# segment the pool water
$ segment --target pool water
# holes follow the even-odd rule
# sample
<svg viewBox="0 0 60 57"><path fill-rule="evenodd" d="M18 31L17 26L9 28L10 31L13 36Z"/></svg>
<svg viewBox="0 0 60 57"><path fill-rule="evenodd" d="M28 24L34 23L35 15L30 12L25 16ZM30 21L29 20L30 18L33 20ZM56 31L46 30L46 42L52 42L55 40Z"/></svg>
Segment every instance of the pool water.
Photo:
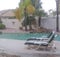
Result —
<svg viewBox="0 0 60 57"><path fill-rule="evenodd" d="M44 38L49 37L47 36L51 33L2 33L4 34L0 34L0 39L14 39L21 40L25 40L32 37L39 37L37 38L41 37ZM60 41L60 36L59 35L53 39L58 40Z"/></svg>
<svg viewBox="0 0 60 57"><path fill-rule="evenodd" d="M3 38L8 39L14 39L21 40L25 40L32 37L47 37L49 35L45 33L2 33L4 34L0 34L0 38L1 38L5 39Z"/></svg>
<svg viewBox="0 0 60 57"><path fill-rule="evenodd" d="M55 40L60 41L60 35L57 35L57 37L55 37Z"/></svg>

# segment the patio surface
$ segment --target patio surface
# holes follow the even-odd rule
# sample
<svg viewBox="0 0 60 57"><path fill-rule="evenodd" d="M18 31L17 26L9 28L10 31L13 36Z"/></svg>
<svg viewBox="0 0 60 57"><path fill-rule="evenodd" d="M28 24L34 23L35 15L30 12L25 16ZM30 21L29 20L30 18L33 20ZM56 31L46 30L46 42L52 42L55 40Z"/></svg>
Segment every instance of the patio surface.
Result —
<svg viewBox="0 0 60 57"><path fill-rule="evenodd" d="M7 29L0 30L0 32L5 33L29 33L29 31L26 31L18 29L7 28Z"/></svg>
<svg viewBox="0 0 60 57"><path fill-rule="evenodd" d="M6 53L20 56L25 57L39 57L40 56L45 57L46 55L46 57L51 56L53 57L54 54L54 56L55 57L55 56L60 57L60 45L59 47L60 43L60 42L56 41L54 42L56 46L57 49L54 51L44 51L38 50L40 51L33 49L29 49L25 48L28 46L24 45L25 41L20 40L16 40L6 39L0 39L0 53ZM45 56L43 56L43 55L44 55Z"/></svg>

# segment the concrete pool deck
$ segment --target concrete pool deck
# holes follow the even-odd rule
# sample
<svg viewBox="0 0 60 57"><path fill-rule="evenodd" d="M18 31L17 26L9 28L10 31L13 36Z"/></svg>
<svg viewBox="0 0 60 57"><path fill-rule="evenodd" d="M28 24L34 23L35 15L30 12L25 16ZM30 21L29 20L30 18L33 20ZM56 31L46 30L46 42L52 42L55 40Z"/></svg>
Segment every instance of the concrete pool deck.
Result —
<svg viewBox="0 0 60 57"><path fill-rule="evenodd" d="M5 33L29 33L29 31L26 31L18 29L13 29L9 28L11 29L8 28L6 29L4 29L0 30L0 32Z"/></svg>
<svg viewBox="0 0 60 57"><path fill-rule="evenodd" d="M44 57L50 57L48 56L52 57L50 56L55 57L60 57L60 42L58 41L54 41L55 44L57 49L54 51L42 51L38 50L40 51L34 49L30 49L30 50L26 48L28 46L24 45L25 41L21 40L17 40L7 39L0 39L0 53L4 52L3 53L13 54L23 57L41 57L39 56Z"/></svg>

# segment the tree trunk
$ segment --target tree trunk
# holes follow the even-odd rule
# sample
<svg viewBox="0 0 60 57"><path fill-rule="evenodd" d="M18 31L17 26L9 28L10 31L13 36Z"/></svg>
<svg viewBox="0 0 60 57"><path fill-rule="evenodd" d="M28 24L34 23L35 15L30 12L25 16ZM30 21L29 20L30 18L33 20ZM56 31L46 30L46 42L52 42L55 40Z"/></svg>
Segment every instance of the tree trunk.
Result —
<svg viewBox="0 0 60 57"><path fill-rule="evenodd" d="M27 31L27 17L26 6L24 10L25 20L25 31Z"/></svg>
<svg viewBox="0 0 60 57"><path fill-rule="evenodd" d="M41 16L39 16L38 23L39 28L41 25Z"/></svg>
<svg viewBox="0 0 60 57"><path fill-rule="evenodd" d="M32 30L31 21L29 23L29 30Z"/></svg>
<svg viewBox="0 0 60 57"><path fill-rule="evenodd" d="M29 16L29 29L32 30L32 25L31 27L32 23L31 25L32 21L32 16Z"/></svg>
<svg viewBox="0 0 60 57"><path fill-rule="evenodd" d="M59 1L57 0L56 3L56 8L57 14L56 25L56 30L58 33L59 29Z"/></svg>

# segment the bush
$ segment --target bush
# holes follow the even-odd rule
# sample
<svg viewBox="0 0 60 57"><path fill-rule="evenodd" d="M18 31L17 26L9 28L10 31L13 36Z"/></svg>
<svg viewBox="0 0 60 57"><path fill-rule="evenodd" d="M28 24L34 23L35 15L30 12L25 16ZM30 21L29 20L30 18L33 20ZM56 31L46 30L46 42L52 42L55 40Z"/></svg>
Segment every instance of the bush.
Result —
<svg viewBox="0 0 60 57"><path fill-rule="evenodd" d="M5 29L5 25L4 24L0 24L0 29Z"/></svg>

